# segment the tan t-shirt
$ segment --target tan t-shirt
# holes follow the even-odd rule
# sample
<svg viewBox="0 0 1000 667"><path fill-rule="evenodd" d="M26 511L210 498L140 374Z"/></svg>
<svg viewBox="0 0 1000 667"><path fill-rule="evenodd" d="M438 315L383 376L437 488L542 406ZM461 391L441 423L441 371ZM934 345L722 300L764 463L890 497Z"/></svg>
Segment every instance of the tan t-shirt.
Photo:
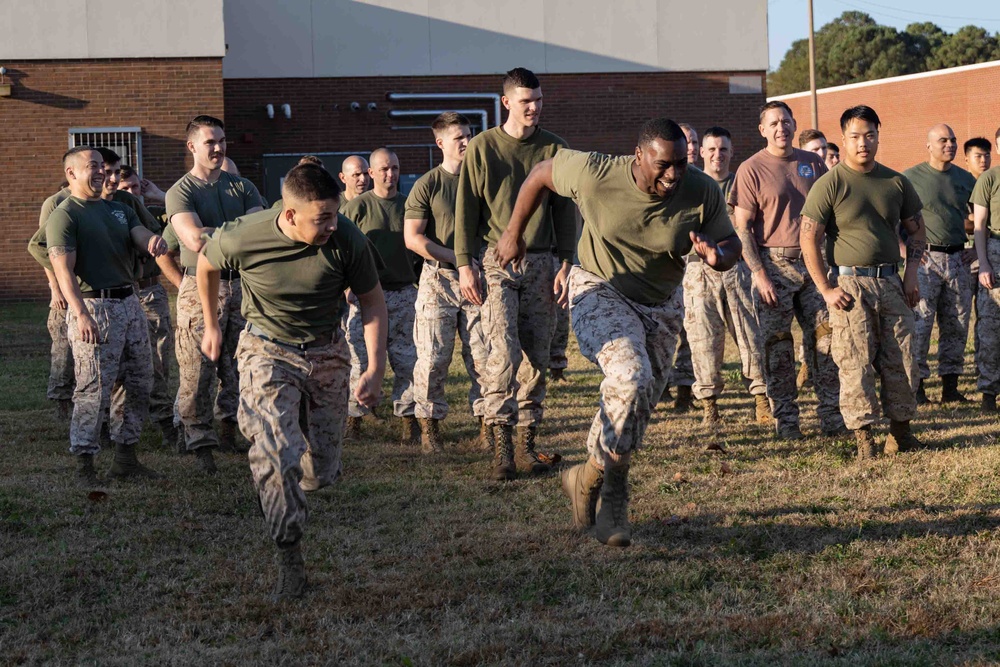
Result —
<svg viewBox="0 0 1000 667"><path fill-rule="evenodd" d="M750 212L755 239L759 247L799 247L799 234L802 206L811 187L827 170L823 160L814 153L797 149L787 158L777 157L763 149L741 164L737 171L728 201L730 205Z"/></svg>
<svg viewBox="0 0 1000 667"><path fill-rule="evenodd" d="M684 276L684 256L692 250L691 232L703 233L716 242L734 234L720 188L714 180L699 170L687 170L674 194L668 200L639 190L632 172L635 156L613 156L562 149L553 159L552 177L557 193L577 202L584 221L578 251L581 267L605 279L630 299L645 305L658 304L669 298Z"/></svg>

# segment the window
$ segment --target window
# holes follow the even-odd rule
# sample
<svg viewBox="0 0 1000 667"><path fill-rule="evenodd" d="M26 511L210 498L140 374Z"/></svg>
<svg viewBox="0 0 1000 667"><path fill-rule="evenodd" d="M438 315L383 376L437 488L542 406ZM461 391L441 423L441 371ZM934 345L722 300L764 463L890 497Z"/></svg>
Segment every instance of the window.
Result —
<svg viewBox="0 0 1000 667"><path fill-rule="evenodd" d="M142 178L141 139L141 127L107 127L105 128L69 128L69 148L83 145L94 147L104 147L115 151L122 159L122 164L132 166Z"/></svg>

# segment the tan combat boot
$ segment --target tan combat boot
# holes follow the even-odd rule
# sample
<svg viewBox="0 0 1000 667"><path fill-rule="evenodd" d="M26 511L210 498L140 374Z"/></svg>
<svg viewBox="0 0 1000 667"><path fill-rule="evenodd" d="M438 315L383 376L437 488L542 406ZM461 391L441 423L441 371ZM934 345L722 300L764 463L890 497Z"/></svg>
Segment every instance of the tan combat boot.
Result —
<svg viewBox="0 0 1000 667"><path fill-rule="evenodd" d="M421 450L423 454L432 454L442 451L442 440L439 428L439 420L428 418L419 420L421 435Z"/></svg>
<svg viewBox="0 0 1000 667"><path fill-rule="evenodd" d="M570 499L574 526L582 530L590 528L595 523L596 506L604 479L604 471L596 467L588 456L588 461L565 470L561 473L561 481L564 492Z"/></svg>
<svg viewBox="0 0 1000 667"><path fill-rule="evenodd" d="M509 481L515 479L516 471L514 456L513 430L510 425L494 424L493 429L495 441L493 464L493 477L499 481Z"/></svg>
<svg viewBox="0 0 1000 667"><path fill-rule="evenodd" d="M801 390L809 385L810 381L808 365L805 363L801 363L799 371L796 380L797 389Z"/></svg>
<svg viewBox="0 0 1000 667"><path fill-rule="evenodd" d="M629 463L612 464L608 461L605 465L604 478L596 511L596 536L599 541L609 546L626 547L631 544L631 528L628 522L628 483Z"/></svg>
<svg viewBox="0 0 1000 667"><path fill-rule="evenodd" d="M405 446L410 445L415 446L419 446L421 441L421 433L419 423L415 416L405 416L400 418L401 426L401 444Z"/></svg>
<svg viewBox="0 0 1000 667"><path fill-rule="evenodd" d="M136 445L127 445L115 442L115 448L114 459L109 473L110 477L119 479L132 478L161 479L163 475L142 465L138 460L135 451Z"/></svg>
<svg viewBox="0 0 1000 667"><path fill-rule="evenodd" d="M773 417L769 401L766 394L759 394L754 397L755 401L755 420L757 424L770 426L773 422Z"/></svg>
<svg viewBox="0 0 1000 667"><path fill-rule="evenodd" d="M918 439L912 434L909 421L896 421L894 420L890 422L890 433L885 442L884 451L885 455L893 455L899 452L905 452L917 449L923 446Z"/></svg>
<svg viewBox="0 0 1000 667"><path fill-rule="evenodd" d="M692 387L689 385L679 385L676 387L677 393L674 405L675 412L685 413L694 408L694 401L692 391Z"/></svg>
<svg viewBox="0 0 1000 667"><path fill-rule="evenodd" d="M517 428L517 439L515 451L515 463L517 468L533 474L546 474L552 469L548 463L541 461L535 451L537 432L537 426L531 425Z"/></svg>
<svg viewBox="0 0 1000 667"><path fill-rule="evenodd" d="M78 468L76 474L76 478L79 485L86 488L91 488L99 485L99 481L94 464L94 454L83 454L78 456Z"/></svg>
<svg viewBox="0 0 1000 667"><path fill-rule="evenodd" d="M708 426L717 425L721 423L721 418L719 414L717 402L717 397L712 396L702 399L703 413L703 417L702 424Z"/></svg>
<svg viewBox="0 0 1000 667"><path fill-rule="evenodd" d="M346 425L343 440L347 441L350 440L355 440L360 436L362 424L362 417L349 416L346 421Z"/></svg>
<svg viewBox="0 0 1000 667"><path fill-rule="evenodd" d="M285 547L279 546L277 555L278 569L278 575L274 591L272 595L272 601L277 602L294 599L301 598L304 594L307 583L304 562L300 546L296 544Z"/></svg>
<svg viewBox="0 0 1000 667"><path fill-rule="evenodd" d="M857 447L857 456L858 460L869 460L875 458L876 454L876 443L869 424L855 430L854 434Z"/></svg>
<svg viewBox="0 0 1000 667"><path fill-rule="evenodd" d="M492 453L495 448L494 436L492 427L486 423L484 417L479 417L480 429L479 440L479 444L482 450Z"/></svg>

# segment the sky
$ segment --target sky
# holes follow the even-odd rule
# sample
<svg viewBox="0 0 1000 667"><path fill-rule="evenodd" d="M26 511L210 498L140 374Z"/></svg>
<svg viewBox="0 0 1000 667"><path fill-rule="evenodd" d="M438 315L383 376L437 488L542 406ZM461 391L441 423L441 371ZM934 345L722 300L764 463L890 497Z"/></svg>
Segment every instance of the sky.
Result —
<svg viewBox="0 0 1000 667"><path fill-rule="evenodd" d="M816 30L845 12L855 10L867 13L880 24L893 26L901 30L911 23L928 21L935 23L947 32L952 33L963 26L971 24L978 25L993 33L1000 31L1000 3L987 0L932 0L814 0L814 24ZM808 37L808 0L768 0L770 68L775 70L794 41Z"/></svg>

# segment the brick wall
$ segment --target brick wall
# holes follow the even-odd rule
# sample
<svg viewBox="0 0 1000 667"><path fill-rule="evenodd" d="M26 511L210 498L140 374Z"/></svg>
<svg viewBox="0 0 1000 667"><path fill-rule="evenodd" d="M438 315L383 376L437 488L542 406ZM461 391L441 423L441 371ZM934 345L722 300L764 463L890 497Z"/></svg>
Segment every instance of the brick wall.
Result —
<svg viewBox="0 0 1000 667"><path fill-rule="evenodd" d="M996 111L1000 106L1000 61L987 67L959 68L942 71L931 76L899 77L872 84L818 93L819 129L843 150L839 118L845 109L860 104L871 106L878 114L882 123L877 161L900 171L927 160L926 138L928 129L939 123L946 123L952 127L959 142L959 153L955 163L965 168L961 145L969 138L982 135L992 142L1000 120ZM792 109L800 130L808 128L811 123L810 97L806 95L789 99L781 97Z"/></svg>
<svg viewBox="0 0 1000 667"><path fill-rule="evenodd" d="M187 170L184 131L187 122L197 113L223 114L222 59L208 59L147 59L3 62L14 85L13 97L0 99L0 125L5 131L0 144L0 170L3 174L3 196L0 200L0 268L0 300L32 299L48 296L43 273L26 251L27 242L36 229L42 200L57 190L63 179L60 158L67 149L69 127L140 126L142 133L144 174L165 190Z"/></svg>
<svg viewBox="0 0 1000 667"><path fill-rule="evenodd" d="M430 130L392 130L390 126L429 125L432 118L390 120L385 113L390 109L481 108L488 110L493 124L492 101L387 102L385 93L499 92L500 75L469 76L296 79L225 79L226 120L230 154L244 175L260 184L262 180L261 156L265 153L310 153L362 150L368 152L383 145L432 143ZM545 103L541 125L563 137L575 148L614 153L632 153L640 123L652 117L667 116L679 122L689 122L700 131L713 124L723 125L733 133L737 158L744 158L763 146L757 130L758 107L764 102L762 94L730 95L729 72L685 73L636 73L545 75L541 79ZM428 165L428 149L398 149L403 173L421 173ZM279 107L287 102L291 107L292 119L284 118ZM269 103L275 106L275 117L268 120L264 108ZM362 111L350 111L351 102L360 102ZM379 109L369 113L367 103L375 102Z"/></svg>

